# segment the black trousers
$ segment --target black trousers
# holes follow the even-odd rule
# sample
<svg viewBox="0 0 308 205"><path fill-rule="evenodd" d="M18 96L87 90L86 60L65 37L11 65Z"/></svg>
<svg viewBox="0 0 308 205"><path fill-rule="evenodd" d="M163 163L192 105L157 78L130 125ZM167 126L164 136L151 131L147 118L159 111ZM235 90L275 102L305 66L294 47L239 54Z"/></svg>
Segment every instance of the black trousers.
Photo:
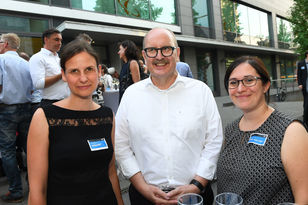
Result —
<svg viewBox="0 0 308 205"><path fill-rule="evenodd" d="M132 184L130 184L129 191L129 196L131 204L132 205L153 205L153 203L148 200L139 193ZM214 195L211 187L211 183L209 182L206 187L204 193L200 194L203 198L203 204L206 205L212 205L214 200Z"/></svg>
<svg viewBox="0 0 308 205"><path fill-rule="evenodd" d="M307 91L301 91L303 92L304 102L304 107L303 105L304 109L303 121L306 125L307 127L308 125L308 93L305 92Z"/></svg>

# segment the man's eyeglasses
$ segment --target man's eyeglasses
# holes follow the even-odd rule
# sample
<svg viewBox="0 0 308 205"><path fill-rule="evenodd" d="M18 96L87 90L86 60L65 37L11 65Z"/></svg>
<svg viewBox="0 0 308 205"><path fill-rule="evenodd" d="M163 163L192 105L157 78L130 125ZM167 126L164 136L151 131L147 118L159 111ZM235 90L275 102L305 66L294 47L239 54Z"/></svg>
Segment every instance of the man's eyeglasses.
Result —
<svg viewBox="0 0 308 205"><path fill-rule="evenodd" d="M142 49L146 52L147 57L151 58L155 58L158 54L159 49L164 57L168 57L172 55L174 50L175 48L176 50L176 47L168 46L164 46L164 47L159 48L151 47Z"/></svg>
<svg viewBox="0 0 308 205"><path fill-rule="evenodd" d="M0 43L4 43L4 41L0 41Z"/></svg>
<svg viewBox="0 0 308 205"><path fill-rule="evenodd" d="M234 89L238 87L240 82L242 82L242 84L246 87L251 87L256 85L258 79L262 79L260 77L252 76L245 76L242 80L238 80L233 78L228 80L228 88L230 89Z"/></svg>

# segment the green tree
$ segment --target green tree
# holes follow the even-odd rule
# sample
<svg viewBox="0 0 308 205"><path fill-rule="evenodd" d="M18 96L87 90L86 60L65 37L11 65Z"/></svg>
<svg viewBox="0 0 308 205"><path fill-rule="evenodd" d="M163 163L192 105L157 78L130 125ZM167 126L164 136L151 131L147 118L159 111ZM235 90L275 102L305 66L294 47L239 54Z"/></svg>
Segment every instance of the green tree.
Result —
<svg viewBox="0 0 308 205"><path fill-rule="evenodd" d="M241 29L240 26L240 22L239 20L240 14L237 9L239 4L229 0L221 0L222 19L224 30L227 31L240 34Z"/></svg>
<svg viewBox="0 0 308 205"><path fill-rule="evenodd" d="M295 50L304 57L304 53L308 50L308 31L307 27L308 17L308 1L306 0L293 0L294 2L293 6L291 8L290 17L289 19L292 24L292 27L294 36L294 40L293 40L298 46Z"/></svg>
<svg viewBox="0 0 308 205"><path fill-rule="evenodd" d="M96 6L94 7L94 11L100 12L104 13L115 14L115 9L114 0L96 0Z"/></svg>
<svg viewBox="0 0 308 205"><path fill-rule="evenodd" d="M116 0L117 6L117 13L124 16L128 16L138 18L145 19L149 19L149 4L147 0ZM156 7L152 4L150 4L151 12L151 16L154 21L160 16L164 8L160 7ZM103 1L101 0L96 0L99 1ZM113 0L108 0L111 1L113 2Z"/></svg>

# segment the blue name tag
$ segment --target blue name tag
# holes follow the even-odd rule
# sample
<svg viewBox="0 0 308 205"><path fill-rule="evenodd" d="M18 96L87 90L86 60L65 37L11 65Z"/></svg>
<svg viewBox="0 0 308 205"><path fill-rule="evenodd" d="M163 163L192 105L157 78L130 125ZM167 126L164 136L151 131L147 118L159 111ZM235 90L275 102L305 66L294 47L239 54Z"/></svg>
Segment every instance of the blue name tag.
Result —
<svg viewBox="0 0 308 205"><path fill-rule="evenodd" d="M108 149L108 146L106 141L105 138L103 138L99 139L87 140L88 143L91 150L92 151L96 151L106 149Z"/></svg>
<svg viewBox="0 0 308 205"><path fill-rule="evenodd" d="M304 70L305 68L305 66L302 66L301 69Z"/></svg>
<svg viewBox="0 0 308 205"><path fill-rule="evenodd" d="M248 143L256 144L257 145L264 146L266 142L268 135L266 134L256 133L252 133L250 136Z"/></svg>

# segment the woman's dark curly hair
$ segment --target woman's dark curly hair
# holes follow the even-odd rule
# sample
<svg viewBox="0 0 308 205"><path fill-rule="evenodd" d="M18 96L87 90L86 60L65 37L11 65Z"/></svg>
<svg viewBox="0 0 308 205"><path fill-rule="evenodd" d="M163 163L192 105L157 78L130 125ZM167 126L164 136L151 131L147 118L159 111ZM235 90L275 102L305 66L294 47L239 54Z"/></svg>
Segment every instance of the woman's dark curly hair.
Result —
<svg viewBox="0 0 308 205"><path fill-rule="evenodd" d="M118 47L121 46L126 49L125 51L125 55L128 61L133 60L138 60L139 58L139 50L133 41L129 40L126 40L118 43Z"/></svg>

